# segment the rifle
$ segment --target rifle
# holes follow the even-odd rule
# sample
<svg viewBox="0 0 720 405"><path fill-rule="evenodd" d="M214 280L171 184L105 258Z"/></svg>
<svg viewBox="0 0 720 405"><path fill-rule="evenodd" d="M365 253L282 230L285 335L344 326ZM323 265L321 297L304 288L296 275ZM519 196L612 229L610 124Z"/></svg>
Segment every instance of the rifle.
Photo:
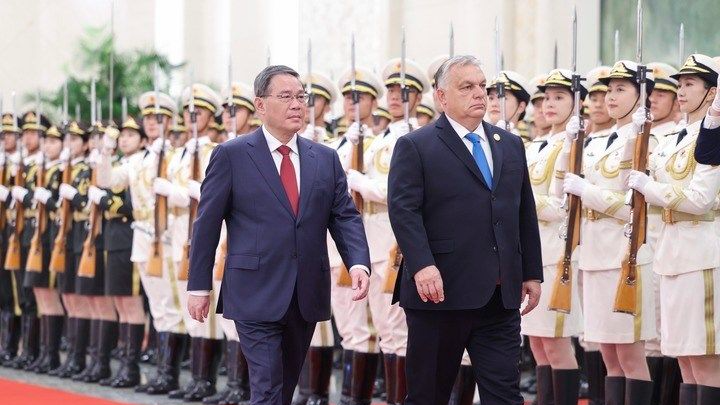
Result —
<svg viewBox="0 0 720 405"><path fill-rule="evenodd" d="M162 277L163 271L162 267L163 263L163 250L162 237L167 225L167 197L158 194L155 198L154 215L154 231L153 238L150 249L150 254L147 265L147 272L149 276L158 277ZM156 65L155 70L154 90L155 94L155 105L156 119L159 126L160 135L162 143L157 161L157 169L156 176L159 178L166 178L167 166L165 160L165 134L162 115L159 108L158 70Z"/></svg>
<svg viewBox="0 0 720 405"><path fill-rule="evenodd" d="M32 239L26 263L26 271L35 272L42 272L43 252L42 236L47 227L46 208L45 204L38 202L36 212L36 227ZM45 183L46 167L45 169L46 160L46 156L43 152L43 157L40 163L40 169L36 172L35 187L44 187ZM36 97L37 108L36 113L38 117L38 124L40 121L41 112L39 105L39 93Z"/></svg>
<svg viewBox="0 0 720 405"><path fill-rule="evenodd" d="M308 79L306 85L306 92L308 96L309 125L314 129L316 123L315 120L315 96L312 90L312 83L313 79L312 74L312 47L311 40L308 38L307 60L308 70Z"/></svg>
<svg viewBox="0 0 720 405"><path fill-rule="evenodd" d="M189 276L190 260L190 252L194 221L197 215L198 205L199 201L191 197L188 216L188 234L186 243L183 248L183 255L181 259L178 277L179 280L187 280ZM191 83L191 91L189 109L192 130L195 143L195 147L191 157L190 179L196 181L200 179L200 172L199 149L198 139L197 114L194 103L194 96L192 92L193 85Z"/></svg>
<svg viewBox="0 0 720 405"><path fill-rule="evenodd" d="M15 201L15 227L14 231L10 236L4 265L6 270L15 271L22 269L21 256L21 237L24 226L24 209L23 204ZM25 183L24 174L24 165L22 147L18 147L19 153L19 161L14 180L14 186L24 187ZM15 92L12 92L13 125L16 133L19 133L17 122L17 117L15 107Z"/></svg>
<svg viewBox="0 0 720 405"><path fill-rule="evenodd" d="M631 208L630 221L626 226L625 234L629 239L628 249L623 260L620 278L618 284L613 311L635 315L637 314L637 281L638 277L637 254L640 247L645 242L647 219L647 207L644 194L632 189L630 207ZM636 58L638 65L637 75L640 86L640 94L641 106L646 106L647 98L647 66L642 64L642 41L643 19L642 0L638 0L637 7L637 49ZM633 169L645 173L647 169L647 165L651 124L650 118L646 114L646 120L638 134L634 146Z"/></svg>
<svg viewBox="0 0 720 405"><path fill-rule="evenodd" d="M560 236L565 242L563 255L557 265L557 272L552 288L548 309L564 313L570 313L571 309L572 295L572 255L575 249L579 244L580 236L581 198L575 195L570 194L566 196L566 205L567 214L565 221L560 230ZM580 119L580 129L571 146L569 172L578 175L582 174L582 161L585 133L581 110L581 84L582 78L577 72L577 14L574 8L572 19L573 44L572 63L573 72L572 79L572 89L574 96L574 115Z"/></svg>
<svg viewBox="0 0 720 405"><path fill-rule="evenodd" d="M6 178L8 171L7 172L8 164L8 156L7 151L3 142L3 163L0 167L0 184L7 187ZM2 201L0 204L0 228L4 233L6 222L6 202ZM0 93L0 115L3 110L3 97Z"/></svg>
<svg viewBox="0 0 720 405"><path fill-rule="evenodd" d="M83 243L83 249L77 272L77 276L82 277L94 278L96 274L97 253L96 246L96 240L101 232L102 219L101 210L97 205L89 201L90 207L90 213L88 223L89 231ZM91 130L91 136L99 136L101 124L99 120L95 120L97 112L97 107L95 93L95 83L93 79L91 87L91 120L93 123ZM91 186L97 186L97 170L92 168L91 177Z"/></svg>
<svg viewBox="0 0 720 405"><path fill-rule="evenodd" d="M49 266L49 271L57 273L64 273L66 264L65 246L66 238L70 230L72 210L69 200L62 199L61 207L60 211L58 233L54 239ZM67 82L65 82L63 92L63 133L67 134L68 126L68 97ZM62 182L69 185L72 180L71 175L72 168L71 159L68 157L63 173Z"/></svg>
<svg viewBox="0 0 720 405"><path fill-rule="evenodd" d="M220 281L223 279L227 254L227 236L220 244L220 252L216 259L214 266L214 278L216 281Z"/></svg>

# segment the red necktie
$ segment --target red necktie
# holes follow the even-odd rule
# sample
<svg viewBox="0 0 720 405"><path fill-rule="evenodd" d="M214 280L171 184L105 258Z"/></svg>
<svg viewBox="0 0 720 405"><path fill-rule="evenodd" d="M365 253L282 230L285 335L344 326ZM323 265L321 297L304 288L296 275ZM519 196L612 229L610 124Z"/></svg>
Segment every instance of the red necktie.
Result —
<svg viewBox="0 0 720 405"><path fill-rule="evenodd" d="M290 157L291 149L286 145L282 145L276 149L283 155L280 167L280 174L281 180L295 217L298 213L299 203L299 195L295 169Z"/></svg>

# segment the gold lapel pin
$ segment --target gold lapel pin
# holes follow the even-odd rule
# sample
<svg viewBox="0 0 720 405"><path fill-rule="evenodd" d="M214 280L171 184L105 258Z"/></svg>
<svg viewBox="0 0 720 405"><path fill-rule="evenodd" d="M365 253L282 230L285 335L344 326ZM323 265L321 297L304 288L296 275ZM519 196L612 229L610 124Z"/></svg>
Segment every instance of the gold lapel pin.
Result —
<svg viewBox="0 0 720 405"><path fill-rule="evenodd" d="M493 136L496 141L500 141L501 140L500 135L496 133L496 134L493 135Z"/></svg>

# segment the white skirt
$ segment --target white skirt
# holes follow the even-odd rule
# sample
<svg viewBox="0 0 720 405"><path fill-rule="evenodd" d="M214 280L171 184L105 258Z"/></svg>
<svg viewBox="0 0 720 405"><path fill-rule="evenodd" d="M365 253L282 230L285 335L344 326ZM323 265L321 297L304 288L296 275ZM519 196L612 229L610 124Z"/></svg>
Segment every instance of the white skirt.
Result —
<svg viewBox="0 0 720 405"><path fill-rule="evenodd" d="M667 356L695 356L720 354L720 307L720 294L717 290L720 286L720 269L715 269L697 271L675 276L662 276L661 283L661 349L663 354Z"/></svg>
<svg viewBox="0 0 720 405"><path fill-rule="evenodd" d="M543 271L544 281L541 285L541 294L538 306L529 313L522 317L521 322L521 334L529 336L555 338L577 336L582 330L582 311L578 285L578 273L577 268L573 267L572 282L571 313L567 314L547 309L549 304L554 282L557 274L557 266L554 265L550 266L544 266Z"/></svg>
<svg viewBox="0 0 720 405"><path fill-rule="evenodd" d="M583 298L584 324L584 339L590 342L610 344L628 344L646 340L656 337L656 330L655 307L651 265L641 265L638 274L638 314L634 316L629 314L613 312L614 303L621 270L617 269L596 271L581 271L584 285Z"/></svg>

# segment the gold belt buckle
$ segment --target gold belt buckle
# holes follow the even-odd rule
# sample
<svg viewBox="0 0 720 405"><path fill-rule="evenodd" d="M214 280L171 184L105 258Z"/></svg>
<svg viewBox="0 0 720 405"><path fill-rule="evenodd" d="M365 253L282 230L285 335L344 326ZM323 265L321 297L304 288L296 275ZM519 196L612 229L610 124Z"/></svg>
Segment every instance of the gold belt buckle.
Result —
<svg viewBox="0 0 720 405"><path fill-rule="evenodd" d="M668 209L663 209L662 218L663 222L670 224L674 224L675 223L672 210Z"/></svg>
<svg viewBox="0 0 720 405"><path fill-rule="evenodd" d="M596 214L595 210L591 209L588 208L586 211L586 215L589 221L595 221L598 219Z"/></svg>

